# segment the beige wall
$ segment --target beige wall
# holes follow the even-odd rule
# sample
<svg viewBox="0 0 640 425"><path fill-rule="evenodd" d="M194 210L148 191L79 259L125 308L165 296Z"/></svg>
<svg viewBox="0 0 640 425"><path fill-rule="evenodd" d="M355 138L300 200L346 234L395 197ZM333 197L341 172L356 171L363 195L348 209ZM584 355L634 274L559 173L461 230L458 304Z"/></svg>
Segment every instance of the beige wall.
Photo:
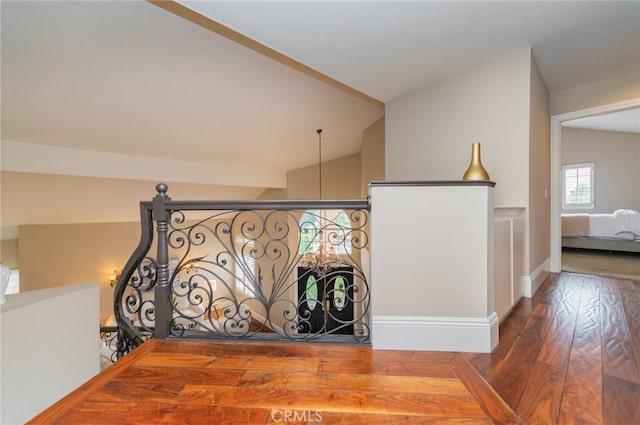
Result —
<svg viewBox="0 0 640 425"><path fill-rule="evenodd" d="M328 161L322 163L322 199L340 199L359 198L360 194L360 154L355 154ZM288 199L318 199L318 166L315 165L290 171L287 174L287 195Z"/></svg>
<svg viewBox="0 0 640 425"><path fill-rule="evenodd" d="M269 188L259 195L257 199L264 200L276 200L287 199L287 190L285 189Z"/></svg>
<svg viewBox="0 0 640 425"><path fill-rule="evenodd" d="M495 206L526 207L530 218L525 231L527 262L524 273L529 275L538 269L549 256L549 198L545 198L545 189L549 190L550 180L548 93L532 56L531 49L519 50L504 58L434 86L391 102L386 107L386 179L391 180L413 179L432 180L456 180L461 178L469 163L471 143L478 142L482 143L482 161L496 185L493 198Z"/></svg>
<svg viewBox="0 0 640 425"><path fill-rule="evenodd" d="M618 209L629 209L640 210L640 134L570 128L564 127L562 131L562 164L589 162L595 162L595 209L587 211L594 213L611 213ZM570 210L564 212L579 212Z"/></svg>
<svg viewBox="0 0 640 425"><path fill-rule="evenodd" d="M139 201L150 200L156 195L155 186L159 182L118 179L66 176L28 173L2 172L1 188L2 208L2 239L17 239L17 226L21 224L82 223L117 222L139 221ZM264 189L165 182L169 185L169 196L178 199L255 199Z"/></svg>
<svg viewBox="0 0 640 425"><path fill-rule="evenodd" d="M58 286L64 286L89 282L98 282L100 286L100 320L102 321L113 312L112 301L113 291L109 284L109 278L117 268L121 270L140 240L140 225L136 223L106 223L86 224L26 225L19 227L20 239L19 247L20 279L21 292Z"/></svg>
<svg viewBox="0 0 640 425"><path fill-rule="evenodd" d="M615 103L636 98L640 98L640 73L633 73L620 76L612 79L600 81L560 92L551 93L550 98L550 114L554 115L586 109L597 106Z"/></svg>
<svg viewBox="0 0 640 425"><path fill-rule="evenodd" d="M529 207L528 212L529 234L529 241L525 245L529 250L528 257L525 261L525 270L532 272L529 268L529 264L535 269L550 258L550 137L549 94L536 63L532 57L531 66L531 97L529 149Z"/></svg>
<svg viewBox="0 0 640 425"><path fill-rule="evenodd" d="M385 121L383 117L364 131L362 139L360 155L360 197L364 198L368 196L369 189L368 184L372 181L379 181L385 179Z"/></svg>
<svg viewBox="0 0 640 425"><path fill-rule="evenodd" d="M140 239L139 218L139 200L151 200L155 193L155 182L142 182L113 179L104 179L3 172L3 198L12 201L3 203L3 211L12 223L18 224L19 240L3 241L2 249L9 253L13 250L15 263L20 267L22 291L93 281L100 282L100 321L112 314L112 289L109 285L109 277L115 269L122 269ZM360 156L356 154L323 163L323 198L358 198L360 191ZM221 198L219 188L210 188L205 185L170 184L169 194L176 200L192 199L249 199L259 195L258 189L230 188ZM292 187L289 191L290 198L317 198L317 165L290 172L289 176ZM259 199L284 199L288 193L280 188L263 191ZM49 210L46 215L38 207L45 199ZM82 223L90 217L101 223ZM57 224L38 224L52 222ZM194 251L191 256L199 255Z"/></svg>
<svg viewBox="0 0 640 425"><path fill-rule="evenodd" d="M418 92L403 97L386 104L386 179L391 180L415 179L422 180L438 180L461 179L469 164L472 142L482 142L482 160L492 179L497 183L494 197L496 205L526 206L528 202L528 181L530 66L531 56L530 49L522 49L502 59Z"/></svg>
<svg viewBox="0 0 640 425"><path fill-rule="evenodd" d="M0 251L0 259L4 265L12 269L14 268L18 268L18 239L11 239L9 240L1 240Z"/></svg>

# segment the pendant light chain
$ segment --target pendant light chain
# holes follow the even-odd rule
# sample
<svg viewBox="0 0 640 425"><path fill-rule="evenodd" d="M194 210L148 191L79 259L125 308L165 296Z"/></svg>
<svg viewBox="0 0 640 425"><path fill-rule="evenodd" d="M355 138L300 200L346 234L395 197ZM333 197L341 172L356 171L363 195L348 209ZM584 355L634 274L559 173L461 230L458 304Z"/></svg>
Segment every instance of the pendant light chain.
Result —
<svg viewBox="0 0 640 425"><path fill-rule="evenodd" d="M318 144L319 166L319 198L321 201L322 197L322 154L321 141L321 137L322 129L317 129L316 131L318 135Z"/></svg>

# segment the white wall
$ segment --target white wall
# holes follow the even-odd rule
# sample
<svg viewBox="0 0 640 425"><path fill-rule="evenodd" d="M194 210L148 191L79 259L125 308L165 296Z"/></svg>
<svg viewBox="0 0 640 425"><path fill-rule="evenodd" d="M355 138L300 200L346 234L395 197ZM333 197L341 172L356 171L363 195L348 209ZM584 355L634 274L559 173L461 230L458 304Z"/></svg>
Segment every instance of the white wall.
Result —
<svg viewBox="0 0 640 425"><path fill-rule="evenodd" d="M7 303L0 307L1 349L0 424L22 424L85 382L99 372L98 284L90 283L28 292L7 296Z"/></svg>
<svg viewBox="0 0 640 425"><path fill-rule="evenodd" d="M525 269L529 272L539 268L550 259L550 211L551 191L550 168L550 131L549 94L535 61L531 60L531 89L529 143L529 161L528 165L529 179L529 195L527 215L527 221L530 231L526 233L525 250ZM530 282L536 287L544 275L532 277L535 282Z"/></svg>
<svg viewBox="0 0 640 425"><path fill-rule="evenodd" d="M497 184L495 188L495 205L524 206L528 205L529 111L531 61L531 49L522 49L500 60L476 69L463 75L454 77L440 84L389 102L386 106L386 179L391 180L407 179L428 180L461 179L469 163L472 143L479 141L482 145L482 161L491 177Z"/></svg>
<svg viewBox="0 0 640 425"><path fill-rule="evenodd" d="M493 200L496 206L523 207L527 209L527 221L525 225L525 280L537 281L545 277L543 271L550 252L549 234L550 230L549 200L550 184L549 172L550 168L548 113L548 93L532 56L530 48L519 50L504 58L439 84L390 102L386 107L386 179L391 180L408 179L429 180L461 179L469 163L472 142L482 143L482 161L492 180L496 182Z"/></svg>
<svg viewBox="0 0 640 425"><path fill-rule="evenodd" d="M460 182L452 183L410 182L408 183L374 183L371 187L371 229L372 341L374 349L473 351L490 352L497 342L497 316L495 312L494 273L494 244L492 199L493 187Z"/></svg>
<svg viewBox="0 0 640 425"><path fill-rule="evenodd" d="M551 93L550 98L550 109L551 115L555 115L587 109L594 107L616 103L636 98L640 98L640 73L636 72L597 82L577 87L563 91Z"/></svg>
<svg viewBox="0 0 640 425"><path fill-rule="evenodd" d="M564 127L562 131L562 163L567 164L589 162L595 162L595 209L587 211L593 213L611 213L617 209L629 209L640 210L640 134L619 132L570 128ZM583 210L567 210L563 212L586 212Z"/></svg>

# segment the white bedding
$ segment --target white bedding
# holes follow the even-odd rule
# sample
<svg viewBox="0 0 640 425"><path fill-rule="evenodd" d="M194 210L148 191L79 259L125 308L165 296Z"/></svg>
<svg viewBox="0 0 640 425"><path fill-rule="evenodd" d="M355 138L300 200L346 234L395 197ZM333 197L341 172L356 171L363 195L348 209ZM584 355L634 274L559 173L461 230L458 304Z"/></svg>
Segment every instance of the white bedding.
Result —
<svg viewBox="0 0 640 425"><path fill-rule="evenodd" d="M582 216L588 216L589 224L589 229L588 234L583 236L602 238L612 238L628 240L635 240L640 241L640 212L632 210L618 209L612 214L567 214L563 216L567 218Z"/></svg>

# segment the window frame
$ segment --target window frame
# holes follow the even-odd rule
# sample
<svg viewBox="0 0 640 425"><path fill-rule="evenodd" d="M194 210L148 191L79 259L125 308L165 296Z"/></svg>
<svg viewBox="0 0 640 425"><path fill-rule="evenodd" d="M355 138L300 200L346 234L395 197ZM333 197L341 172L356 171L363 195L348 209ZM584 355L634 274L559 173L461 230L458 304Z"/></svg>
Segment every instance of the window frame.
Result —
<svg viewBox="0 0 640 425"><path fill-rule="evenodd" d="M234 266L235 280L235 289L245 296L250 297L255 297L256 295L250 286L251 282L246 282L252 278L252 277L246 274L241 264L240 265L237 259ZM248 239L238 236L235 239L236 246L240 248L239 253L244 263L250 270L247 270L255 276L257 262L255 258L250 254L243 253L243 248L249 247L249 251L254 248L255 244L254 240Z"/></svg>
<svg viewBox="0 0 640 425"><path fill-rule="evenodd" d="M582 163L563 164L562 169L562 208L565 210L576 210L574 209L583 210L594 209L595 205L595 162L584 162ZM590 168L589 198L590 198L588 203L571 203L567 202L567 171L583 169L586 168ZM576 178L576 185L575 189L577 189L577 181L579 178L579 174Z"/></svg>

